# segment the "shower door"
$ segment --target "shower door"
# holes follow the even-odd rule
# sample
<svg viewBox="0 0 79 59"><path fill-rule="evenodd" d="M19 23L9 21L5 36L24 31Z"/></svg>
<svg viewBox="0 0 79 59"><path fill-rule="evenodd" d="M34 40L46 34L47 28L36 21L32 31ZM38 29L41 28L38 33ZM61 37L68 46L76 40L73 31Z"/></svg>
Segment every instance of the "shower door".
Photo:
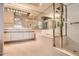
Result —
<svg viewBox="0 0 79 59"><path fill-rule="evenodd" d="M40 18L42 19L38 21L43 21L44 23L43 24L45 28L42 28L43 32L45 29L45 33L44 33L48 38L49 36L49 40L51 37L52 41L52 47L63 48L67 43L66 36L67 38L67 27L66 14L66 9L64 4L60 3L50 3L48 8L47 6L47 9L44 10L39 16L39 18ZM47 22L47 23L46 24L46 22ZM46 33L46 31L47 31L47 32Z"/></svg>
<svg viewBox="0 0 79 59"><path fill-rule="evenodd" d="M67 37L66 39L67 35L67 29L66 28L67 24L65 23L67 23L66 18L66 9L64 4L60 3L53 3L53 46L59 48L63 48L67 43L67 39L66 41Z"/></svg>
<svg viewBox="0 0 79 59"><path fill-rule="evenodd" d="M65 13L66 17L65 16L66 20L66 24L67 22L66 31L67 29L66 33L67 32L66 36L67 35L66 39L67 43L64 47L64 49L75 55L79 55L79 6L78 8L79 4L77 3L72 3L74 4L69 4L65 6L66 15Z"/></svg>

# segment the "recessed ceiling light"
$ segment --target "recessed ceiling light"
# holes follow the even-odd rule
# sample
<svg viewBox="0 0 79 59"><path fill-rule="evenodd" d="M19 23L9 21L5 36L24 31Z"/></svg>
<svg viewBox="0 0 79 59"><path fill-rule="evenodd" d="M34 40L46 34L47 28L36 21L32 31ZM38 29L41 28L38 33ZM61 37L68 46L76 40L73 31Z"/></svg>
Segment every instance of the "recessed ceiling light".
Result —
<svg viewBox="0 0 79 59"><path fill-rule="evenodd" d="M16 12L16 10L13 10L13 12Z"/></svg>
<svg viewBox="0 0 79 59"><path fill-rule="evenodd" d="M10 11L10 8L7 8L8 11Z"/></svg>
<svg viewBox="0 0 79 59"><path fill-rule="evenodd" d="M13 12L13 9L10 9L11 12Z"/></svg>

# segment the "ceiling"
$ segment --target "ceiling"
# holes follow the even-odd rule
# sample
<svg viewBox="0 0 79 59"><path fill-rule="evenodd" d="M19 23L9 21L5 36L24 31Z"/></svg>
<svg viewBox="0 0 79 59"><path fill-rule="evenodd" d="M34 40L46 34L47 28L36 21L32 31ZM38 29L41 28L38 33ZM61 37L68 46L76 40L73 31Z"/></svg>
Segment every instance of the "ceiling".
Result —
<svg viewBox="0 0 79 59"><path fill-rule="evenodd" d="M52 13L53 9L52 7L52 3L41 3L43 4L37 3L5 3L4 6L5 7L13 8L25 11L29 12L33 14L33 16L36 16L34 17L41 15L39 14L48 13ZM69 6L67 7L68 9L68 18L71 19L79 19L79 15L78 17L79 13L79 4L78 3L74 4L76 3L65 3L63 4ZM56 4L56 8L59 7L57 2Z"/></svg>
<svg viewBox="0 0 79 59"><path fill-rule="evenodd" d="M41 3L43 4L37 3L6 3L5 2L4 7L17 9L18 10L26 11L30 13L35 17L42 13L48 12L45 10L48 10L48 7L49 7L52 5L51 3ZM50 8L49 9L51 9L49 11L52 9Z"/></svg>
<svg viewBox="0 0 79 59"><path fill-rule="evenodd" d="M27 3L34 6L39 7L43 4L40 3Z"/></svg>
<svg viewBox="0 0 79 59"><path fill-rule="evenodd" d="M45 3L40 5L40 3L5 3L4 6L5 7L15 8L25 10L27 10L39 13L42 12L52 4L50 3Z"/></svg>
<svg viewBox="0 0 79 59"><path fill-rule="evenodd" d="M44 12L48 13L52 11L53 10L52 6L53 8L52 4L53 5L52 3L6 3L5 2L4 7L8 7L12 8L21 9L26 11L26 10L31 12L34 13L32 12L39 13ZM58 5L58 3L56 3L56 8Z"/></svg>
<svg viewBox="0 0 79 59"><path fill-rule="evenodd" d="M41 14L48 14L53 12L53 4L51 3L5 3L4 6L5 7L17 9L29 12L30 13L35 17L39 16ZM56 3L56 8L60 6L58 5L60 4Z"/></svg>

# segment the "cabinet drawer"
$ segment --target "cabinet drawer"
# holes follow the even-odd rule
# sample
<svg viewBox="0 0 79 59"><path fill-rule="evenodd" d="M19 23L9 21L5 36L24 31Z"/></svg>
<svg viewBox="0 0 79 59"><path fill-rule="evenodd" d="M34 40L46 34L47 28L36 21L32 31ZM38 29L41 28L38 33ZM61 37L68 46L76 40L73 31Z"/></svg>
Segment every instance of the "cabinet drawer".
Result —
<svg viewBox="0 0 79 59"><path fill-rule="evenodd" d="M23 37L23 33L11 33L11 41L21 40L25 39Z"/></svg>
<svg viewBox="0 0 79 59"><path fill-rule="evenodd" d="M4 41L10 41L11 39L11 34L9 33L4 33Z"/></svg>

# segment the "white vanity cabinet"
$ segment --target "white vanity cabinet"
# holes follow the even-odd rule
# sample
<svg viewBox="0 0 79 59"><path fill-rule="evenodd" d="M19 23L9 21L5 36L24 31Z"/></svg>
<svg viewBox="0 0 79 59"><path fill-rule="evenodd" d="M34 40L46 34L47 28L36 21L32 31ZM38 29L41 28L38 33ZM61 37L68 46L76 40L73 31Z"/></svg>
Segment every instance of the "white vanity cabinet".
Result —
<svg viewBox="0 0 79 59"><path fill-rule="evenodd" d="M10 30L5 30L4 35L4 41L13 41L24 40L28 40L36 38L35 37L35 35L34 31L30 30L22 29L8 29Z"/></svg>
<svg viewBox="0 0 79 59"><path fill-rule="evenodd" d="M11 38L11 34L6 32L4 32L4 41L10 41Z"/></svg>
<svg viewBox="0 0 79 59"><path fill-rule="evenodd" d="M11 35L11 41L21 40L25 39L22 37L24 36L23 33L19 32L12 32Z"/></svg>
<svg viewBox="0 0 79 59"><path fill-rule="evenodd" d="M24 37L22 38L27 39L29 38L30 39L29 35L30 36L29 34L30 32L25 33L27 32L25 32L23 33Z"/></svg>
<svg viewBox="0 0 79 59"><path fill-rule="evenodd" d="M25 31L24 35L24 39L29 39L36 38L33 36L35 36L34 32L28 31L27 30L27 34Z"/></svg>

